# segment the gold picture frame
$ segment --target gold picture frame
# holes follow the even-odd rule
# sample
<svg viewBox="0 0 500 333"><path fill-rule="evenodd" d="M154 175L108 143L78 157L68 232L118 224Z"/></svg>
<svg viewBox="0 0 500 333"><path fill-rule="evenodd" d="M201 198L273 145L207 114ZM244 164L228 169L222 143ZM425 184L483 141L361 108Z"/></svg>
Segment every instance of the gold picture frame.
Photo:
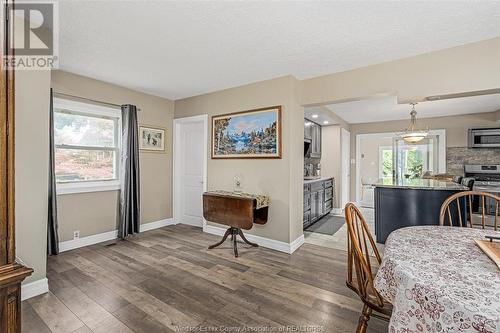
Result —
<svg viewBox="0 0 500 333"><path fill-rule="evenodd" d="M267 107L214 116L212 118L211 154L212 159L282 159L282 139L281 106Z"/></svg>

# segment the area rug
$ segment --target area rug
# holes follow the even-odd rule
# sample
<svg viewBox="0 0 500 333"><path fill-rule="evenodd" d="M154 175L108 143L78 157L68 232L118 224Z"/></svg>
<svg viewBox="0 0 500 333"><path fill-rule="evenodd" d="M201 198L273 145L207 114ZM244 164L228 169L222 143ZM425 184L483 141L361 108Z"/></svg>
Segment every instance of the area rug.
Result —
<svg viewBox="0 0 500 333"><path fill-rule="evenodd" d="M319 233L324 234L332 235L336 233L343 225L345 221L343 216L334 216L328 215L317 221L317 222L305 229L306 231Z"/></svg>

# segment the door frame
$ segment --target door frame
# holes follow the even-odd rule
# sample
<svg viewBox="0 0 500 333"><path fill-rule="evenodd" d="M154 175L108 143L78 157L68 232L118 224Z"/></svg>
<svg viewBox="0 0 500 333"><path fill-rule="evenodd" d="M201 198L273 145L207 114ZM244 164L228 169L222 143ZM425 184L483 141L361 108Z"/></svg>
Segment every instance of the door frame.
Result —
<svg viewBox="0 0 500 333"><path fill-rule="evenodd" d="M174 119L173 124L173 176L172 180L173 184L172 202L174 223L176 224L180 223L178 219L180 210L179 206L181 201L177 199L179 196L181 190L177 175L180 170L178 163L180 163L180 128L183 124L196 123L201 121L203 124L204 137L203 144L203 153L205 157L203 160L203 191L207 192L207 183L208 145L208 114L203 114L203 115L179 118ZM202 228L204 229L206 225L206 220L202 217Z"/></svg>
<svg viewBox="0 0 500 333"><path fill-rule="evenodd" d="M381 138L391 136L396 136L399 134L395 132L381 132L377 133L356 134L356 175L355 173L356 180L356 187L355 191L356 195L356 201L358 204L361 200L361 177L360 173L361 163L361 150L360 152L361 139L366 138ZM439 152L439 173L446 173L446 129L438 129L434 130L430 130L428 135L435 135L439 137L438 154Z"/></svg>
<svg viewBox="0 0 500 333"><path fill-rule="evenodd" d="M351 132L347 129L340 127L341 159L341 167L340 188L339 190L340 194L339 207L342 212L344 208L344 205L350 201L350 190L351 182L349 181L350 177L351 159ZM347 157L348 161L342 160L347 149ZM344 140L347 136L348 140Z"/></svg>

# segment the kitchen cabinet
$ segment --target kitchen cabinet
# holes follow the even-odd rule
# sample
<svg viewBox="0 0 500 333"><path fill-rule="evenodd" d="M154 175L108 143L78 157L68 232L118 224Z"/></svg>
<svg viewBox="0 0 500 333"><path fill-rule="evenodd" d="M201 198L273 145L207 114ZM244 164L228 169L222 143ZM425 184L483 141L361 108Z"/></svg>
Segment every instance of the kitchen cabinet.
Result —
<svg viewBox="0 0 500 333"><path fill-rule="evenodd" d="M304 138L311 141L311 145L310 154L309 158L321 158L321 126L309 120L305 119L304 126Z"/></svg>
<svg viewBox="0 0 500 333"><path fill-rule="evenodd" d="M327 179L320 179L312 181L308 181L304 186L304 206L303 227L305 229L326 215L329 214L333 207L334 189L334 181L331 177Z"/></svg>
<svg viewBox="0 0 500 333"><path fill-rule="evenodd" d="M311 147L311 152L310 157L313 158L320 158L321 156L321 126L313 123L311 126L311 142L312 140Z"/></svg>
<svg viewBox="0 0 500 333"><path fill-rule="evenodd" d="M306 119L304 121L304 138L308 140L312 140L312 130L311 130L313 123L310 121Z"/></svg>

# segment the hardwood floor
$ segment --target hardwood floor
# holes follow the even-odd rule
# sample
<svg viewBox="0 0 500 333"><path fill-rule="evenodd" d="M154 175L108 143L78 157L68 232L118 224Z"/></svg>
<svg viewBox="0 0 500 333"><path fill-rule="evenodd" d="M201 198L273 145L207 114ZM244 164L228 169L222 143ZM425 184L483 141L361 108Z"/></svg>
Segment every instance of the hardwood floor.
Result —
<svg viewBox="0 0 500 333"><path fill-rule="evenodd" d="M229 242L216 249L207 250L207 246L218 241L219 237L203 233L199 228L182 225L175 225L142 233L125 241L107 242L67 252L48 258L48 274L50 293L22 302L22 332L182 332L197 331L201 328L208 332L221 328L246 327L276 332L283 326L308 326L323 332L354 332L362 305L354 293L345 286L346 252L306 243L292 255L262 248L254 248L239 244L240 258L233 257ZM387 323L372 317L367 332L387 332Z"/></svg>

